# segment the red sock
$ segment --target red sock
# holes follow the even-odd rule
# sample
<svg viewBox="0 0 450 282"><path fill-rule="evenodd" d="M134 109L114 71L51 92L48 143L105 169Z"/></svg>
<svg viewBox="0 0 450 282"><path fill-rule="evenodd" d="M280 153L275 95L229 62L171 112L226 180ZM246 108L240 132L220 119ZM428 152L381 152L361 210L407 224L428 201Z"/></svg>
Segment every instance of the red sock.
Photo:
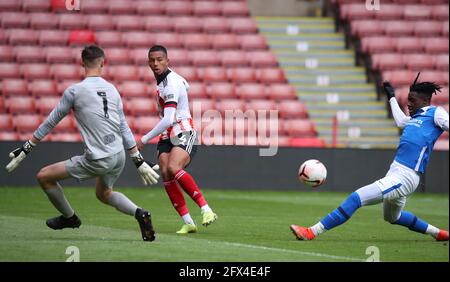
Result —
<svg viewBox="0 0 450 282"><path fill-rule="evenodd" d="M175 178L187 194L196 202L199 207L201 207L207 204L207 203L191 175L187 172L183 170L181 170L176 173Z"/></svg>
<svg viewBox="0 0 450 282"><path fill-rule="evenodd" d="M181 190L178 185L177 181L173 178L172 180L164 182L164 186L167 193L173 205L173 206L179 214L181 216L183 216L189 212L183 195Z"/></svg>

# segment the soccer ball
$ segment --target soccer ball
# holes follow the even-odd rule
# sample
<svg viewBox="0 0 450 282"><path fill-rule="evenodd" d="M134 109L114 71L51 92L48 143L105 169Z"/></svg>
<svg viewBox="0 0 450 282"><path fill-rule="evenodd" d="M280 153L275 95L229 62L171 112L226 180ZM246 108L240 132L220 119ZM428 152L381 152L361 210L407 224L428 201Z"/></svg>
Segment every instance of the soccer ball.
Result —
<svg viewBox="0 0 450 282"><path fill-rule="evenodd" d="M315 159L305 161L299 168L298 175L300 181L306 185L313 187L317 187L324 183L327 175L327 170L323 163Z"/></svg>

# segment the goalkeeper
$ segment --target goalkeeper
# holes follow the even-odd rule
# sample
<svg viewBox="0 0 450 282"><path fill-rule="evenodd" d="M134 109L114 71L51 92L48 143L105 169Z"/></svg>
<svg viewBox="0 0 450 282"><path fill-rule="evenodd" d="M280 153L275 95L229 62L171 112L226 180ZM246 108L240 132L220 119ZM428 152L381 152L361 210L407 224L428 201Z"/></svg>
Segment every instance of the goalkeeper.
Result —
<svg viewBox="0 0 450 282"><path fill-rule="evenodd" d="M86 46L81 53L86 76L84 80L67 88L57 106L34 133L32 138L21 147L10 153L11 161L6 167L8 172L12 172L31 151L72 109L84 141L85 149L84 155L74 157L42 168L37 175L37 179L50 201L62 215L46 220L47 226L53 229L78 228L82 223L65 197L59 181L71 177L80 181L96 177L96 196L102 202L112 206L121 212L135 217L139 223L143 241L153 241L155 236L150 213L144 209L138 207L122 193L113 191L113 185L120 175L125 165L125 158L124 145L135 164L144 184L149 185L157 183L159 176L154 170L158 169L157 165L147 164L137 149L134 137L125 119L121 98L116 88L101 77L105 56L103 50L96 46Z"/></svg>

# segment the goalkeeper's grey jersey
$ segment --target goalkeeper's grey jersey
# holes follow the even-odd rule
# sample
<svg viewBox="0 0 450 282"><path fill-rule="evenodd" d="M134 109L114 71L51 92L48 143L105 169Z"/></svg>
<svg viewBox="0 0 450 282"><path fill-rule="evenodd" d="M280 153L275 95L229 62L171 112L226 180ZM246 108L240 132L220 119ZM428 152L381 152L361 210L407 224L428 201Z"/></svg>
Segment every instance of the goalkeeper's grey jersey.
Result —
<svg viewBox="0 0 450 282"><path fill-rule="evenodd" d="M136 145L134 137L125 119L121 98L116 88L110 83L100 77L87 77L82 81L67 88L64 92L63 96L56 107L34 133L35 138L42 140L57 124L62 119L73 109L77 124L84 141L86 158L94 160L111 156L119 152L124 148L129 149Z"/></svg>

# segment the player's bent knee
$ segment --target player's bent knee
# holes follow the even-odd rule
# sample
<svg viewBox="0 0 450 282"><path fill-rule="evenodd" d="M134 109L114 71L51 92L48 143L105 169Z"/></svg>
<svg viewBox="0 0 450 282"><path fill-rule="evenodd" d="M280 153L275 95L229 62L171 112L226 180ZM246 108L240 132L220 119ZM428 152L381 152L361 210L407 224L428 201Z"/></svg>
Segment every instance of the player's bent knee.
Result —
<svg viewBox="0 0 450 282"><path fill-rule="evenodd" d="M170 163L168 166L167 171L168 169L168 174L172 177L174 177L178 171L179 172L182 168L182 166L178 164L176 164Z"/></svg>
<svg viewBox="0 0 450 282"><path fill-rule="evenodd" d="M98 189L96 192L96 196L98 200L105 204L108 204L108 199L110 198L112 191L112 189L104 189L100 191Z"/></svg>
<svg viewBox="0 0 450 282"><path fill-rule="evenodd" d="M48 183L50 179L49 179L48 175L47 170L46 168L42 168L37 174L36 177L37 181L42 185L44 185ZM46 189L44 188L47 188L43 186L42 188Z"/></svg>
<svg viewBox="0 0 450 282"><path fill-rule="evenodd" d="M399 217L399 215L395 214L384 213L383 216L384 216L384 220L392 224L394 224L397 220Z"/></svg>

